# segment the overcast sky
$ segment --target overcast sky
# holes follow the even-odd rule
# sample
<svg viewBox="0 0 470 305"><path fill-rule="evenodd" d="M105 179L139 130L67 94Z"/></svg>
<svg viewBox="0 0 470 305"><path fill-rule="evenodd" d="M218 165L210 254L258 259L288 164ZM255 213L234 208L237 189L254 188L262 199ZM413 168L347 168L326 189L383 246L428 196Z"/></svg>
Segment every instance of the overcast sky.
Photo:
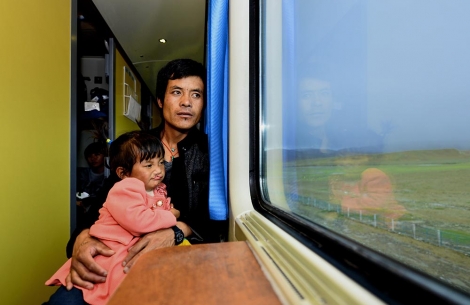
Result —
<svg viewBox="0 0 470 305"><path fill-rule="evenodd" d="M295 2L296 6L292 13L296 19L295 28L295 45L287 50L295 54L296 62L291 70L294 80L306 62L327 62L333 75L331 80L334 93L337 116L355 123L354 117L378 134L384 134L384 146L386 151L447 148L470 149L470 0L400 0L376 1L304 0ZM292 121L296 114L286 111L286 121ZM286 70L283 77L291 77ZM292 145L286 140L285 146Z"/></svg>

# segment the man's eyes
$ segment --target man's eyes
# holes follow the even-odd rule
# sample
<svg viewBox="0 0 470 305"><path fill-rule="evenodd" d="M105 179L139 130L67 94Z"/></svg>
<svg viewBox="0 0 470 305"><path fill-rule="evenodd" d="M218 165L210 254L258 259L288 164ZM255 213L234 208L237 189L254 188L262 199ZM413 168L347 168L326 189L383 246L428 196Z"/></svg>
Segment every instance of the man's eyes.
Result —
<svg viewBox="0 0 470 305"><path fill-rule="evenodd" d="M332 94L330 90L328 89L324 89L320 90L316 90L304 92L300 94L300 98L303 99L311 99L319 97L323 98L330 97L331 97Z"/></svg>
<svg viewBox="0 0 470 305"><path fill-rule="evenodd" d="M201 93L197 92L193 93L191 95L192 98L196 98L198 99L202 97ZM171 91L171 94L176 95L181 95L183 94L182 91L178 90L175 90Z"/></svg>

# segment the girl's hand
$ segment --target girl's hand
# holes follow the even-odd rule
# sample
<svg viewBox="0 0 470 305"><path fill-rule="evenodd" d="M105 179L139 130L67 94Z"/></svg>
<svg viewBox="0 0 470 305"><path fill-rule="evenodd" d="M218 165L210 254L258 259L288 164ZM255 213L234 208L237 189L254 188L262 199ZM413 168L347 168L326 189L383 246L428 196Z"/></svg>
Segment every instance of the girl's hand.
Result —
<svg viewBox="0 0 470 305"><path fill-rule="evenodd" d="M180 216L180 211L176 209L172 208L171 207L170 212L178 219Z"/></svg>

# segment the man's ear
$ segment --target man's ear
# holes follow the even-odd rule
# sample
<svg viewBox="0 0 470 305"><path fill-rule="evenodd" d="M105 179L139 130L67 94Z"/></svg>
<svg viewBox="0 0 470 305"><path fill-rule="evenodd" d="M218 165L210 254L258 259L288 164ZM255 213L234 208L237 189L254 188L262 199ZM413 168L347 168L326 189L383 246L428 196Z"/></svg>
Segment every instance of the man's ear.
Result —
<svg viewBox="0 0 470 305"><path fill-rule="evenodd" d="M123 167L119 167L116 169L116 173L117 175L121 180L127 177L127 174L126 176L125 171Z"/></svg>
<svg viewBox="0 0 470 305"><path fill-rule="evenodd" d="M161 100L162 99L157 98L157 103L160 108L163 108L163 104Z"/></svg>

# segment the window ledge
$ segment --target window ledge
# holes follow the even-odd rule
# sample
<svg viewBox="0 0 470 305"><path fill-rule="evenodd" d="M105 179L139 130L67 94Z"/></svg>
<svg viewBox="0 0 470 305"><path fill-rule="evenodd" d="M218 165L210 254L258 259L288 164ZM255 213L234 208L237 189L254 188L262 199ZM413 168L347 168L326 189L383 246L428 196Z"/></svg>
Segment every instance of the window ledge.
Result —
<svg viewBox="0 0 470 305"><path fill-rule="evenodd" d="M255 211L249 211L236 218L235 237L239 240L247 240L276 292L283 303L291 304L385 304L377 298L291 236L261 215Z"/></svg>

